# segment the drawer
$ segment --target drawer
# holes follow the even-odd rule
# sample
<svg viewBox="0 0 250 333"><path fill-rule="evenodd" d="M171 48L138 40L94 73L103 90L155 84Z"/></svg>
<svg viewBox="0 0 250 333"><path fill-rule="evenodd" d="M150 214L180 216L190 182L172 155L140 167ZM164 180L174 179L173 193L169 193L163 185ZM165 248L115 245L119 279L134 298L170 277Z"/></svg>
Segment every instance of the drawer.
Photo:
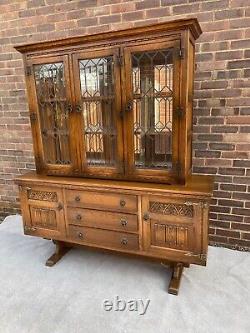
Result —
<svg viewBox="0 0 250 333"><path fill-rule="evenodd" d="M178 198L158 196L149 196L149 198L143 198L143 211L148 212L150 217L154 219L165 220L178 223L193 223L200 218L202 206L202 204L199 200L187 197L187 198L184 197L180 199Z"/></svg>
<svg viewBox="0 0 250 333"><path fill-rule="evenodd" d="M83 243L95 245L102 247L114 248L124 250L138 250L139 246L138 235L132 234L128 234L120 232L105 230L86 227L73 226L69 226L69 236L72 241L76 241L78 243Z"/></svg>
<svg viewBox="0 0 250 333"><path fill-rule="evenodd" d="M116 230L123 231L137 232L138 226L137 215L126 214L122 213L118 213L103 211L68 207L67 212L67 223L70 224L84 226L106 229Z"/></svg>
<svg viewBox="0 0 250 333"><path fill-rule="evenodd" d="M66 190L66 198L68 206L76 207L91 208L103 210L117 211L135 213L137 212L137 196L133 195L110 193L105 193L93 191L86 191L70 190Z"/></svg>

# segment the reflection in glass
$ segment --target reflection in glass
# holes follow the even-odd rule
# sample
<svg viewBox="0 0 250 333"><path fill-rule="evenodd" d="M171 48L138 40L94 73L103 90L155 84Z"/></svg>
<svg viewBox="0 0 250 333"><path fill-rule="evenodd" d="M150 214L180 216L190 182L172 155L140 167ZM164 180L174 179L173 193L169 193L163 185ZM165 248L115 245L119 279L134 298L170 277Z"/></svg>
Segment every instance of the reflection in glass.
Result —
<svg viewBox="0 0 250 333"><path fill-rule="evenodd" d="M138 52L132 54L132 75L133 97L134 133L134 148L135 166L138 168L171 168L172 140L172 121L173 99L173 64L172 49L167 49L158 51Z"/></svg>
<svg viewBox="0 0 250 333"><path fill-rule="evenodd" d="M57 63L34 65L35 80L36 86L36 92L38 103L39 112L44 154L45 162L49 164L70 164L69 134L68 127L68 116L66 100L66 91L64 73L64 67L62 62Z"/></svg>
<svg viewBox="0 0 250 333"><path fill-rule="evenodd" d="M84 125L84 138L87 163L89 165L97 165L114 166L116 161L116 138L117 136L115 124L115 107L114 88L113 65L113 60L111 56L110 57L80 60L79 63L80 72L81 94Z"/></svg>

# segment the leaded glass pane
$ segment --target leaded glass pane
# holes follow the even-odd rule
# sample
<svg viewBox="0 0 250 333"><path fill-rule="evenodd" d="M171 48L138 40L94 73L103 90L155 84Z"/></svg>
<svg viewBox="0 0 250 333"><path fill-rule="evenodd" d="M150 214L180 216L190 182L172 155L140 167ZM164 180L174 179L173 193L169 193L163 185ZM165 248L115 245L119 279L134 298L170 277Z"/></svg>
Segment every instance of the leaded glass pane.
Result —
<svg viewBox="0 0 250 333"><path fill-rule="evenodd" d="M133 130L134 140L134 152L135 166L138 168L171 168L172 164L172 121L173 99L173 62L172 49L132 53L132 80L133 102L133 108L134 126Z"/></svg>
<svg viewBox="0 0 250 333"><path fill-rule="evenodd" d="M112 55L104 58L97 58L81 60L79 62L80 73L81 93L82 108L84 124L84 138L86 155L87 165L92 166L115 166L117 146L117 133L115 123L115 100L113 68L113 60Z"/></svg>
<svg viewBox="0 0 250 333"><path fill-rule="evenodd" d="M70 164L69 134L68 123L68 116L66 98L66 90L64 74L64 66L62 62L57 63L34 65L35 81L39 112L43 146L45 163L52 164Z"/></svg>

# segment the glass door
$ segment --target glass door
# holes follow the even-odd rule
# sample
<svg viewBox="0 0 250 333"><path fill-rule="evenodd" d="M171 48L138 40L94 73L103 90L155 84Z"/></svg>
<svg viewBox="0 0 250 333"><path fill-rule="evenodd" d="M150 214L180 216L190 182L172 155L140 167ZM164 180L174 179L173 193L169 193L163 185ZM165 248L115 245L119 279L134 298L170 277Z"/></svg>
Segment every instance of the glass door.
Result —
<svg viewBox="0 0 250 333"><path fill-rule="evenodd" d="M31 60L27 62L26 72L29 98L30 116L34 140L34 146L36 162L38 171L42 170L50 174L68 174L72 173L76 167L75 162L75 158L72 153L74 144L71 132L72 119L71 121L72 100L69 76L68 60L68 56L57 56L53 57L44 57Z"/></svg>
<svg viewBox="0 0 250 333"><path fill-rule="evenodd" d="M108 177L113 177L123 173L123 155L122 126L120 116L121 105L120 88L120 69L118 64L119 54L119 49L105 49L79 53L73 56L75 89L76 97L76 111L81 114L81 124L82 128L81 133L82 173L87 176Z"/></svg>
<svg viewBox="0 0 250 333"><path fill-rule="evenodd" d="M179 105L179 62L178 53L180 46L179 40L170 42L147 44L128 47L124 48L125 66L126 98L125 102L126 124L126 133L128 145L127 150L127 160L128 164L126 172L132 178L142 178L142 179L167 181L167 178L174 177L174 167L178 160L179 151L178 142L178 120L176 112Z"/></svg>

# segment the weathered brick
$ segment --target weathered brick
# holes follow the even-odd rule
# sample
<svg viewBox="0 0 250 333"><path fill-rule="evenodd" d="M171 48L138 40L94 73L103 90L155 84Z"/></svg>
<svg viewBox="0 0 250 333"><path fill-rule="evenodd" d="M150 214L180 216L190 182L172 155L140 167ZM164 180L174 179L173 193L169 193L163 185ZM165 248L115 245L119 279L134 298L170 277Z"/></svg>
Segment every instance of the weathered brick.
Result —
<svg viewBox="0 0 250 333"><path fill-rule="evenodd" d="M250 233L241 233L242 239L246 240L250 240Z"/></svg>
<svg viewBox="0 0 250 333"><path fill-rule="evenodd" d="M160 0L145 0L143 1L137 2L136 5L136 10L138 10L150 8L159 7L160 5Z"/></svg>
<svg viewBox="0 0 250 333"><path fill-rule="evenodd" d="M218 205L232 207L243 207L243 205L244 205L242 201L236 200L231 200L222 199L218 200Z"/></svg>
<svg viewBox="0 0 250 333"><path fill-rule="evenodd" d="M213 196L217 198L226 198L230 199L231 197L231 193L226 191L213 191Z"/></svg>
<svg viewBox="0 0 250 333"><path fill-rule="evenodd" d="M41 6L45 6L45 1L43 0L30 0L29 2L28 0L27 7L28 8L38 7Z"/></svg>
<svg viewBox="0 0 250 333"><path fill-rule="evenodd" d="M217 1L207 1L202 3L202 8L200 9L205 10L213 10L217 11L221 8L224 8L222 9L229 7L229 0L219 0Z"/></svg>
<svg viewBox="0 0 250 333"><path fill-rule="evenodd" d="M139 20L143 18L144 16L144 12L142 11L138 11L136 12L131 12L122 14L122 20L125 21L130 21Z"/></svg>
<svg viewBox="0 0 250 333"><path fill-rule="evenodd" d="M201 83L201 89L223 89L227 87L228 85L228 81L212 80L208 81L205 81Z"/></svg>
<svg viewBox="0 0 250 333"><path fill-rule="evenodd" d="M55 30L55 24L53 24L49 23L51 24L46 24L38 25L37 30L39 32L47 32Z"/></svg>
<svg viewBox="0 0 250 333"><path fill-rule="evenodd" d="M164 16L166 16L170 15L170 8L168 7L166 8L159 8L151 9L146 11L146 18L156 18Z"/></svg>
<svg viewBox="0 0 250 333"><path fill-rule="evenodd" d="M242 50L238 50L236 51L219 52L218 51L215 55L215 60L224 60L241 59L243 56L243 52Z"/></svg>
<svg viewBox="0 0 250 333"><path fill-rule="evenodd" d="M190 1L186 0L171 0L171 5L184 4L188 3ZM169 6L170 4L170 0L161 0L161 6Z"/></svg>
<svg viewBox="0 0 250 333"><path fill-rule="evenodd" d="M218 134L201 134L197 136L198 140L203 141L222 141L222 135Z"/></svg>
<svg viewBox="0 0 250 333"><path fill-rule="evenodd" d="M250 60L239 60L235 61L229 61L228 64L228 68L230 69L243 68L250 67Z"/></svg>
<svg viewBox="0 0 250 333"><path fill-rule="evenodd" d="M97 0L81 0L83 1L78 1L77 7L80 8L85 8L97 6Z"/></svg>
<svg viewBox="0 0 250 333"><path fill-rule="evenodd" d="M217 151L213 151L209 150L205 151L199 150L200 151L195 151L195 156L198 157L216 158L219 158L221 156L221 152Z"/></svg>
<svg viewBox="0 0 250 333"><path fill-rule="evenodd" d="M221 221L215 220L210 220L210 224L208 224L214 227L215 234L217 228L224 228L229 229L230 227L230 222ZM209 232L210 234L212 233L210 232Z"/></svg>
<svg viewBox="0 0 250 333"><path fill-rule="evenodd" d="M233 208L232 210L233 214L239 215L250 216L250 209L238 208Z"/></svg>
<svg viewBox="0 0 250 333"><path fill-rule="evenodd" d="M223 20L232 18L236 18L238 19L243 16L244 16L244 10L242 9L229 9L228 7L228 9L217 11L216 10L214 14L215 16L215 20Z"/></svg>
<svg viewBox="0 0 250 333"><path fill-rule="evenodd" d="M238 191L245 192L246 190L246 186L244 185L227 184L221 184L220 187L221 190L230 191L235 191L240 192Z"/></svg>
<svg viewBox="0 0 250 333"><path fill-rule="evenodd" d="M77 25L80 27L87 27L97 25L97 18L85 18L81 19L77 21Z"/></svg>
<svg viewBox="0 0 250 333"><path fill-rule="evenodd" d="M233 162L233 166L236 167L243 167L250 168L250 160L234 160Z"/></svg>
<svg viewBox="0 0 250 333"><path fill-rule="evenodd" d="M127 2L125 3L121 3L112 5L110 8L111 13L118 13L129 12L135 10L136 4L133 2L129 3ZM108 6L105 7L109 8ZM104 6L103 8L105 8Z"/></svg>
<svg viewBox="0 0 250 333"><path fill-rule="evenodd" d="M119 22L121 21L121 16L120 14L117 14L113 15L101 16L99 19L100 24L106 24L110 23Z"/></svg>
<svg viewBox="0 0 250 333"><path fill-rule="evenodd" d="M230 214L231 215L225 214L218 214L218 220L227 221L233 222L232 221L238 222L242 222L243 220L243 216L239 216Z"/></svg>
<svg viewBox="0 0 250 333"><path fill-rule="evenodd" d="M191 12L198 11L199 9L199 4L186 4L188 5L184 5L174 6L173 9L173 14L178 14L176 15L189 13Z"/></svg>
<svg viewBox="0 0 250 333"><path fill-rule="evenodd" d="M227 143L210 143L209 146L212 150L233 150L235 149L235 145Z"/></svg>
<svg viewBox="0 0 250 333"><path fill-rule="evenodd" d="M220 126L214 126L211 128L212 132L217 133L234 133L238 132L238 127L236 126L225 126L227 125L223 126L224 125Z"/></svg>
<svg viewBox="0 0 250 333"><path fill-rule="evenodd" d="M220 31L215 33L214 37L215 41L218 40L218 41L223 40L230 40L239 39L243 37L243 34L242 30L227 30L225 31Z"/></svg>
<svg viewBox="0 0 250 333"><path fill-rule="evenodd" d="M218 172L220 173L218 174L227 175L232 175L243 176L245 173L245 169L241 168L219 168Z"/></svg>
<svg viewBox="0 0 250 333"><path fill-rule="evenodd" d="M217 124L222 124L224 123L224 119L221 117L200 117L198 121L199 124L210 124L210 125L214 124L219 125Z"/></svg>
<svg viewBox="0 0 250 333"><path fill-rule="evenodd" d="M232 223L232 228L236 230L239 230L250 231L250 224L244 223Z"/></svg>
<svg viewBox="0 0 250 333"><path fill-rule="evenodd" d="M211 167L194 167L193 170L194 173L210 174L216 174L217 170L217 168Z"/></svg>
<svg viewBox="0 0 250 333"><path fill-rule="evenodd" d="M209 239L211 240L209 241L219 244L227 244L227 238L222 236L214 235L210 235Z"/></svg>
<svg viewBox="0 0 250 333"><path fill-rule="evenodd" d="M220 229L216 229L216 235L224 236L229 237L241 238L240 237L240 232L232 230L226 230Z"/></svg>

